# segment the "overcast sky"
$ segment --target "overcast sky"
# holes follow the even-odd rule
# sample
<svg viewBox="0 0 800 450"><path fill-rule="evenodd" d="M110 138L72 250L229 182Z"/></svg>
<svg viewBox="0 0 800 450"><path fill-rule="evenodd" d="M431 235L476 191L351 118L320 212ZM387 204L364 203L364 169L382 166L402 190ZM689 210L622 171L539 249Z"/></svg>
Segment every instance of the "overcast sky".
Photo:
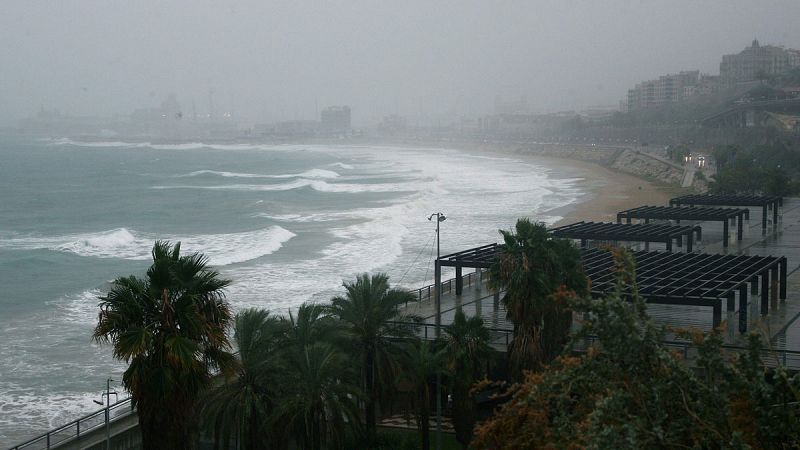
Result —
<svg viewBox="0 0 800 450"><path fill-rule="evenodd" d="M111 0L1 0L0 11L0 122L8 123L43 107L81 115L126 114L137 108L156 106L167 93L175 93L184 110L190 113L193 99L199 114L208 110L210 90L218 113L229 109L238 117L255 123L289 118L314 119L317 109L331 104L350 104L356 125L365 125L395 111L408 117L492 113L497 95L510 99L525 94L533 110L542 112L585 108L593 105L616 104L634 83L666 73L694 69L716 74L722 54L739 52L757 36L761 43L800 48L800 0L682 0L501 1L361 0L315 2L254 0L115 1Z"/></svg>

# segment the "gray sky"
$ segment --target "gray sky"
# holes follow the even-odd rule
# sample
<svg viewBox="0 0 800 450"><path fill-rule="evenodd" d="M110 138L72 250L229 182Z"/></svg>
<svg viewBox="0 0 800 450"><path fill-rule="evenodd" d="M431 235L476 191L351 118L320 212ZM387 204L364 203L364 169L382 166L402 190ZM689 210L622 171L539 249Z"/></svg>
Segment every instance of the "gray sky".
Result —
<svg viewBox="0 0 800 450"><path fill-rule="evenodd" d="M540 112L582 108L599 104L616 104L635 82L670 72L693 69L716 74L722 54L739 52L756 36L761 42L800 48L800 0L751 1L721 0L474 1L359 0L318 2L253 0L231 1L1 0L0 7L0 122L8 123L43 107L79 115L129 113L135 108L155 106L172 91L188 112L194 99L199 113L208 110L210 88L218 112L229 110L253 123L289 118L314 118L318 105L350 104L357 126L370 123L394 111L411 117L491 113L497 94L507 99L526 94L533 109Z"/></svg>

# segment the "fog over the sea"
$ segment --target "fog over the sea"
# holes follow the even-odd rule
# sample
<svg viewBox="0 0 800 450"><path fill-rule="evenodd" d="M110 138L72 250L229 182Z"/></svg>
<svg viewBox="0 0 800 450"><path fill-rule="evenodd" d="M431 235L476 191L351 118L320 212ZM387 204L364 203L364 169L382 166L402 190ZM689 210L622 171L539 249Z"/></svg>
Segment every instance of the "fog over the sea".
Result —
<svg viewBox="0 0 800 450"><path fill-rule="evenodd" d="M2 0L0 8L0 124L10 124L43 108L79 115L126 114L137 108L156 106L168 93L174 93L187 110L194 100L198 113L208 110L210 90L215 106L249 122L312 118L323 105L350 104L355 126L370 125L389 113L400 113L414 120L492 112L497 95L509 100L525 94L533 110L543 112L617 103L635 82L671 72L693 69L715 74L722 54L739 52L756 37L763 44L780 44L800 49L800 0L749 1L727 0L480 1L355 0L318 2L251 0L232 1L206 0L74 0L66 1Z"/></svg>

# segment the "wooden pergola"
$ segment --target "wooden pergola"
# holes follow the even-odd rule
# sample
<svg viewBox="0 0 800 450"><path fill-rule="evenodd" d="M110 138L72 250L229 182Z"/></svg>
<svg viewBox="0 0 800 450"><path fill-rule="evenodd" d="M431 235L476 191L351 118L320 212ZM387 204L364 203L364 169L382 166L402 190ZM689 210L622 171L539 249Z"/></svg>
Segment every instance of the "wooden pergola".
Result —
<svg viewBox="0 0 800 450"><path fill-rule="evenodd" d="M669 203L672 206L680 206L684 205L693 206L697 205L704 206L750 206L762 208L762 230L766 230L767 224L768 210L771 210L773 215L773 224L777 224L779 207L783 205L783 201L782 197L776 196L764 196L730 195L698 194L696 195L687 195L671 199Z"/></svg>
<svg viewBox="0 0 800 450"><path fill-rule="evenodd" d="M785 300L787 291L787 261L785 257L637 251L633 252L636 268L638 292L646 302L671 305L689 305L709 307L713 309L713 326L718 327L721 321L722 304L724 300L728 311L734 312L738 299L739 329L742 333L747 330L748 294L760 294L760 311L763 316L768 314L771 301ZM591 295L596 298L606 296L616 288L613 254L607 249L581 249L582 265L587 276L591 281ZM463 268L485 269L490 267L497 258L501 247L496 244L489 244L444 256L436 260L436 286L441 286L441 266L456 267L456 280L460 280ZM456 295L461 295L463 288L462 281L456 281ZM631 295L630 286L623 289L623 295Z"/></svg>
<svg viewBox="0 0 800 450"><path fill-rule="evenodd" d="M749 209L718 208L650 206L642 206L617 213L617 223L621 223L624 218L629 225L632 219L643 220L646 225L651 220L674 220L679 224L681 220L704 221L718 221L723 223L723 246L728 248L729 221L734 220L737 224L737 240L743 240L743 219L749 219Z"/></svg>
<svg viewBox="0 0 800 450"><path fill-rule="evenodd" d="M694 238L701 240L701 226L686 226L663 224L627 224L609 223L580 222L550 229L551 236L580 240L580 247L585 248L588 240L599 241L614 241L645 242L646 250L651 242L664 243L668 252L673 251L673 240L677 242L677 246L682 246L683 239L686 238L686 251L692 252Z"/></svg>
<svg viewBox="0 0 800 450"><path fill-rule="evenodd" d="M725 300L728 311L734 312L737 296L739 307L739 330L744 333L747 328L748 283L752 294L760 293L760 310L762 315L768 315L770 300L786 300L787 278L787 261L786 257L653 252L640 251L633 253L636 263L637 286L640 295L649 303L704 306L713 308L713 327L720 325L722 301ZM613 291L617 285L613 257L610 251L602 249L588 249L581 252L585 272L592 282L591 292L594 297L602 297ZM622 295L630 295L630 287L626 287Z"/></svg>

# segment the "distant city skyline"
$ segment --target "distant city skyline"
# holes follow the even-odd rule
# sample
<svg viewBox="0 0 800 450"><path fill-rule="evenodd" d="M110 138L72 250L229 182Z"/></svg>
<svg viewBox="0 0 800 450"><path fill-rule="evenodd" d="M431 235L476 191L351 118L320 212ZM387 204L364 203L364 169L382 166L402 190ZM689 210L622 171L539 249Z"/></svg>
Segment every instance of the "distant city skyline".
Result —
<svg viewBox="0 0 800 450"><path fill-rule="evenodd" d="M617 104L635 83L687 69L716 75L723 54L736 54L757 38L762 44L800 48L800 29L793 23L800 14L800 1L776 0L767 5L741 1L673 2L532 2L501 5L411 1L400 4L377 4L365 1L334 2L313 6L256 1L225 5L207 1L175 3L104 1L57 2L12 0L4 2L0 16L0 59L5 63L0 88L0 124L11 124L44 108L74 115L114 115L157 106L172 92L184 108L208 114L212 108L253 124L295 119L317 119L320 109L332 105L351 105L353 127L374 125L393 113L408 117L409 124L493 113L497 96L510 100L525 97L532 112L580 110L596 105Z"/></svg>

